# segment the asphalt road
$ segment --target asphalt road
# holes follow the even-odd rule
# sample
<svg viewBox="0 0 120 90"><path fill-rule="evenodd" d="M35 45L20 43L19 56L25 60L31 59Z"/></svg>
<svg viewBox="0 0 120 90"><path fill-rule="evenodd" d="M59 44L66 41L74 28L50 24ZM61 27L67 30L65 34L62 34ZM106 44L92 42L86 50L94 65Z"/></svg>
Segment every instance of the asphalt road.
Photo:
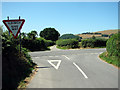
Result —
<svg viewBox="0 0 120 90"><path fill-rule="evenodd" d="M106 50L104 49L90 49L72 50L59 50L54 47L56 46L53 46L51 51L50 51L30 52L30 56L31 55L34 62L38 64L39 68L38 68L39 70L38 71L31 81L30 84L28 84L27 88L118 88L118 69L111 65L103 61L98 57L100 53L104 52Z"/></svg>

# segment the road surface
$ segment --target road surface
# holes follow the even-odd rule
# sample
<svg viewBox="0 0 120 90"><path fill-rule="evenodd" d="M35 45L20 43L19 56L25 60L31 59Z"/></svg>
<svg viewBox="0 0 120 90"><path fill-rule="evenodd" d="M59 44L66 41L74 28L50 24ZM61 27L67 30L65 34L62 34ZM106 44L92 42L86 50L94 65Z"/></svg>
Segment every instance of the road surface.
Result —
<svg viewBox="0 0 120 90"><path fill-rule="evenodd" d="M111 65L103 61L98 57L100 53L104 52L106 50L104 49L89 49L71 50L59 50L54 48L56 47L53 47L53 50L49 51L31 52L30 53L34 62L38 64L38 71L31 81L28 85L27 88L118 88L118 69Z"/></svg>

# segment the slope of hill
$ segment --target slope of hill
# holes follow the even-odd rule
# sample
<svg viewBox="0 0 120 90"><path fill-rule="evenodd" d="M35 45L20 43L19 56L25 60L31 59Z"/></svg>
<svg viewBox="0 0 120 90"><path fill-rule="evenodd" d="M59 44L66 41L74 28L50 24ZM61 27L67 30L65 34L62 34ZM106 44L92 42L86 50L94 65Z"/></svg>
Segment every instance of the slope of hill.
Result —
<svg viewBox="0 0 120 90"><path fill-rule="evenodd" d="M102 31L92 32L93 34L80 34L76 35L82 37L82 39L91 38L93 36L100 38L104 38L108 39L109 37L110 36L106 37L102 36L103 35L109 35L114 34L118 32L118 29L113 29L115 30L106 30ZM100 34L95 34L96 33L102 33Z"/></svg>
<svg viewBox="0 0 120 90"><path fill-rule="evenodd" d="M117 33L119 31L116 29L112 30L107 30L101 31L97 31L97 33L107 34L108 35Z"/></svg>

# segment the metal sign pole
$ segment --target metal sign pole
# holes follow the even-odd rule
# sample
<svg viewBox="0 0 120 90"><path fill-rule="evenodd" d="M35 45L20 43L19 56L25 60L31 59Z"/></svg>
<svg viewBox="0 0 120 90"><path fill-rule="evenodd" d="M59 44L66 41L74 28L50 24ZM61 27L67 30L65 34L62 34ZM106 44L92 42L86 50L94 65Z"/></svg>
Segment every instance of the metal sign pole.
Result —
<svg viewBox="0 0 120 90"><path fill-rule="evenodd" d="M21 53L21 30L20 33L20 37L19 35L20 41L20 55ZM20 21L20 17L19 15L19 19Z"/></svg>
<svg viewBox="0 0 120 90"><path fill-rule="evenodd" d="M8 31L9 35L10 37L10 31ZM9 16L7 18L9 21Z"/></svg>

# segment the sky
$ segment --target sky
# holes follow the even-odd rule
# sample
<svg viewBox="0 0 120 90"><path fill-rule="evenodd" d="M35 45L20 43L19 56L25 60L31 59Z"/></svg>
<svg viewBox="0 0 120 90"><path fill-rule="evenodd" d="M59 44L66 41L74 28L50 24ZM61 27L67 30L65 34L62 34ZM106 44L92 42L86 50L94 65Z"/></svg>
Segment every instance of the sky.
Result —
<svg viewBox="0 0 120 90"><path fill-rule="evenodd" d="M38 33L39 34L43 29L51 27L51 28L55 28L56 30L60 32L61 35L66 33L79 34L85 32L92 32L106 30L113 29L117 29L118 27L118 3L116 2L2 2L2 20L6 20L8 15L10 18L11 19L18 19L19 16L21 16L21 19L25 19L25 22L22 28L22 32L26 32L27 33L33 30L36 30ZM5 27L4 25L4 29L6 29Z"/></svg>

